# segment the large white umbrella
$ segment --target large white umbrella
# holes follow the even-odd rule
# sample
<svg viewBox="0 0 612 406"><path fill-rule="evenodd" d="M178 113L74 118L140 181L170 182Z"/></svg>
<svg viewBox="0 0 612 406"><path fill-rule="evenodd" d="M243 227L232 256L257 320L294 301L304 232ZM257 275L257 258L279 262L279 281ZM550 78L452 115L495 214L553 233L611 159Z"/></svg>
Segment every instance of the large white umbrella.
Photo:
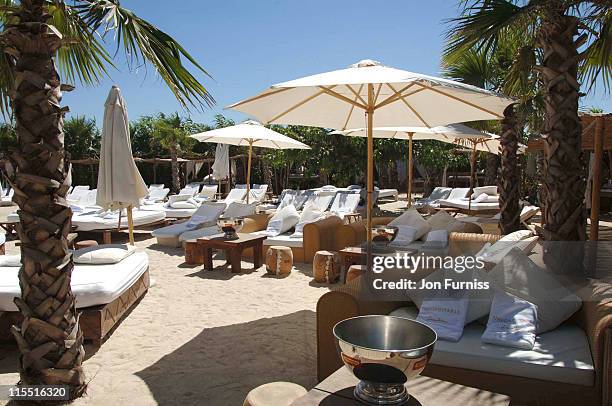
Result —
<svg viewBox="0 0 612 406"><path fill-rule="evenodd" d="M337 130L364 127L368 128L367 209L367 240L371 241L373 179L373 128L385 126L419 126L432 127L460 122L503 118L503 110L514 101L504 96L472 86L445 79L410 72L384 66L372 60L364 60L344 69L310 76L274 85L260 94L234 104L229 107L255 117L265 124L298 124L332 128Z"/></svg>
<svg viewBox="0 0 612 406"><path fill-rule="evenodd" d="M127 209L130 244L134 244L133 230L132 207L139 205L139 199L148 196L148 189L138 170L132 156L127 109L119 87L113 86L110 91L106 101L105 106L97 187L96 204L105 209Z"/></svg>
<svg viewBox="0 0 612 406"><path fill-rule="evenodd" d="M250 190L250 182L252 151L253 147L259 147L277 149L310 149L309 146L296 140L274 131L253 120L248 120L240 124L208 131L192 135L190 136L201 142L221 143L242 146L248 146L249 150L248 155L247 180L247 203L249 202Z"/></svg>

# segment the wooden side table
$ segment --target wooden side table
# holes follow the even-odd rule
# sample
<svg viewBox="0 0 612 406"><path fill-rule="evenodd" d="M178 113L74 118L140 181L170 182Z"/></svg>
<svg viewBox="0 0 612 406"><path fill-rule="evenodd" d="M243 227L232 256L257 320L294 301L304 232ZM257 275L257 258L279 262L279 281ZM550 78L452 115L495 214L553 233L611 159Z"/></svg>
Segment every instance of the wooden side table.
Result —
<svg viewBox="0 0 612 406"><path fill-rule="evenodd" d="M423 376L418 376L406 384L408 392L411 396L406 406L436 406L459 405L500 406L506 406L510 404L510 398L503 395ZM316 406L320 405L347 406L353 406L364 405L355 399L353 392L358 380L343 366L302 397L293 402L291 406Z"/></svg>
<svg viewBox="0 0 612 406"><path fill-rule="evenodd" d="M353 265L365 265L366 261L366 250L360 247L348 247L339 251L340 256L343 270L342 282L345 283L348 269Z"/></svg>
<svg viewBox="0 0 612 406"><path fill-rule="evenodd" d="M258 268L262 265L263 251L263 241L268 237L258 235L238 233L238 239L230 240L224 238L223 234L219 234L207 237L197 239L197 242L203 253L204 268L212 272L213 268L212 254L214 249L221 250L225 250L227 261L231 266L232 273L241 273L241 258L243 249L253 248L253 253L254 269Z"/></svg>

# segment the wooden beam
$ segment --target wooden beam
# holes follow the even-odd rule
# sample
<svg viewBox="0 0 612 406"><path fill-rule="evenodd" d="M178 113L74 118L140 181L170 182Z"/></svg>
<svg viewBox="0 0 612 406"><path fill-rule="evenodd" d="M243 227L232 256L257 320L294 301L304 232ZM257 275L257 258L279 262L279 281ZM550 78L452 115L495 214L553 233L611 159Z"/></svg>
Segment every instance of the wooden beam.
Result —
<svg viewBox="0 0 612 406"><path fill-rule="evenodd" d="M487 113L493 115L498 118L502 120L503 116L492 111L479 106L473 103L442 91L432 86L427 85L417 82L417 85L427 89L443 95L447 97L460 102Z"/></svg>

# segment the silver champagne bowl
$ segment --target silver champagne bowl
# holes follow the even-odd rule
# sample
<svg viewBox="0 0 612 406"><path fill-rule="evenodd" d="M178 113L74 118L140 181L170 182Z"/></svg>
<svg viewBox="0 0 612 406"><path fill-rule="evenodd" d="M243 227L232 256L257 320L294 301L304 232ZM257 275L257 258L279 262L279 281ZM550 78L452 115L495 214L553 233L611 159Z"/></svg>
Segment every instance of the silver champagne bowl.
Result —
<svg viewBox="0 0 612 406"><path fill-rule="evenodd" d="M404 318L380 315L370 315L346 319L335 325L333 331L340 356L344 364L360 381L354 391L355 397L366 404L375 405L403 405L410 399L404 384L409 380L421 374L432 354L437 335L431 328L422 323Z"/></svg>
<svg viewBox="0 0 612 406"><path fill-rule="evenodd" d="M237 234L244 226L244 219L239 217L218 217L217 224L224 233L224 238L232 240L239 238Z"/></svg>

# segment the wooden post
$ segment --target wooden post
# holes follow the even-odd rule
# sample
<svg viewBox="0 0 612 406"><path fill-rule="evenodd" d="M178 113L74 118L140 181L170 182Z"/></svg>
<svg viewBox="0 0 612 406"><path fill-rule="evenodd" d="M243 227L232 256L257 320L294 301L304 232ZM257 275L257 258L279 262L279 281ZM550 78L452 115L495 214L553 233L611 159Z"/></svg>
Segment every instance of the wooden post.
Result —
<svg viewBox="0 0 612 406"><path fill-rule="evenodd" d="M408 185L407 194L407 198L408 202L407 207L410 208L412 204L412 198L413 176L413 133L408 133L409 139L408 165L408 176L407 181Z"/></svg>
<svg viewBox="0 0 612 406"><path fill-rule="evenodd" d="M129 237L129 242L132 246L135 245L134 236L134 226L133 222L132 205L129 205L127 209L127 213Z"/></svg>
<svg viewBox="0 0 612 406"><path fill-rule="evenodd" d="M477 141L472 141L473 143L473 147L471 155L471 169L470 184L470 188L468 194L468 211L471 211L471 207L472 195L474 187L474 182L476 174L476 165L477 151L476 147L477 145Z"/></svg>
<svg viewBox="0 0 612 406"><path fill-rule="evenodd" d="M250 179L251 173L252 155L253 141L249 140L248 164L247 169L247 192L246 203L249 204L250 192Z"/></svg>
<svg viewBox="0 0 612 406"><path fill-rule="evenodd" d="M366 212L367 216L366 225L367 247L366 264L368 268L371 266L372 254L371 250L372 242L372 227L373 205L374 173L373 150L373 120L375 100L374 99L374 89L372 84L367 84L368 94L368 108L366 112L367 118L367 210Z"/></svg>
<svg viewBox="0 0 612 406"><path fill-rule="evenodd" d="M591 192L591 214L590 237L591 241L598 241L598 235L600 208L601 171L601 167L603 152L604 119L605 117L600 116L595 118L594 149L594 162Z"/></svg>

